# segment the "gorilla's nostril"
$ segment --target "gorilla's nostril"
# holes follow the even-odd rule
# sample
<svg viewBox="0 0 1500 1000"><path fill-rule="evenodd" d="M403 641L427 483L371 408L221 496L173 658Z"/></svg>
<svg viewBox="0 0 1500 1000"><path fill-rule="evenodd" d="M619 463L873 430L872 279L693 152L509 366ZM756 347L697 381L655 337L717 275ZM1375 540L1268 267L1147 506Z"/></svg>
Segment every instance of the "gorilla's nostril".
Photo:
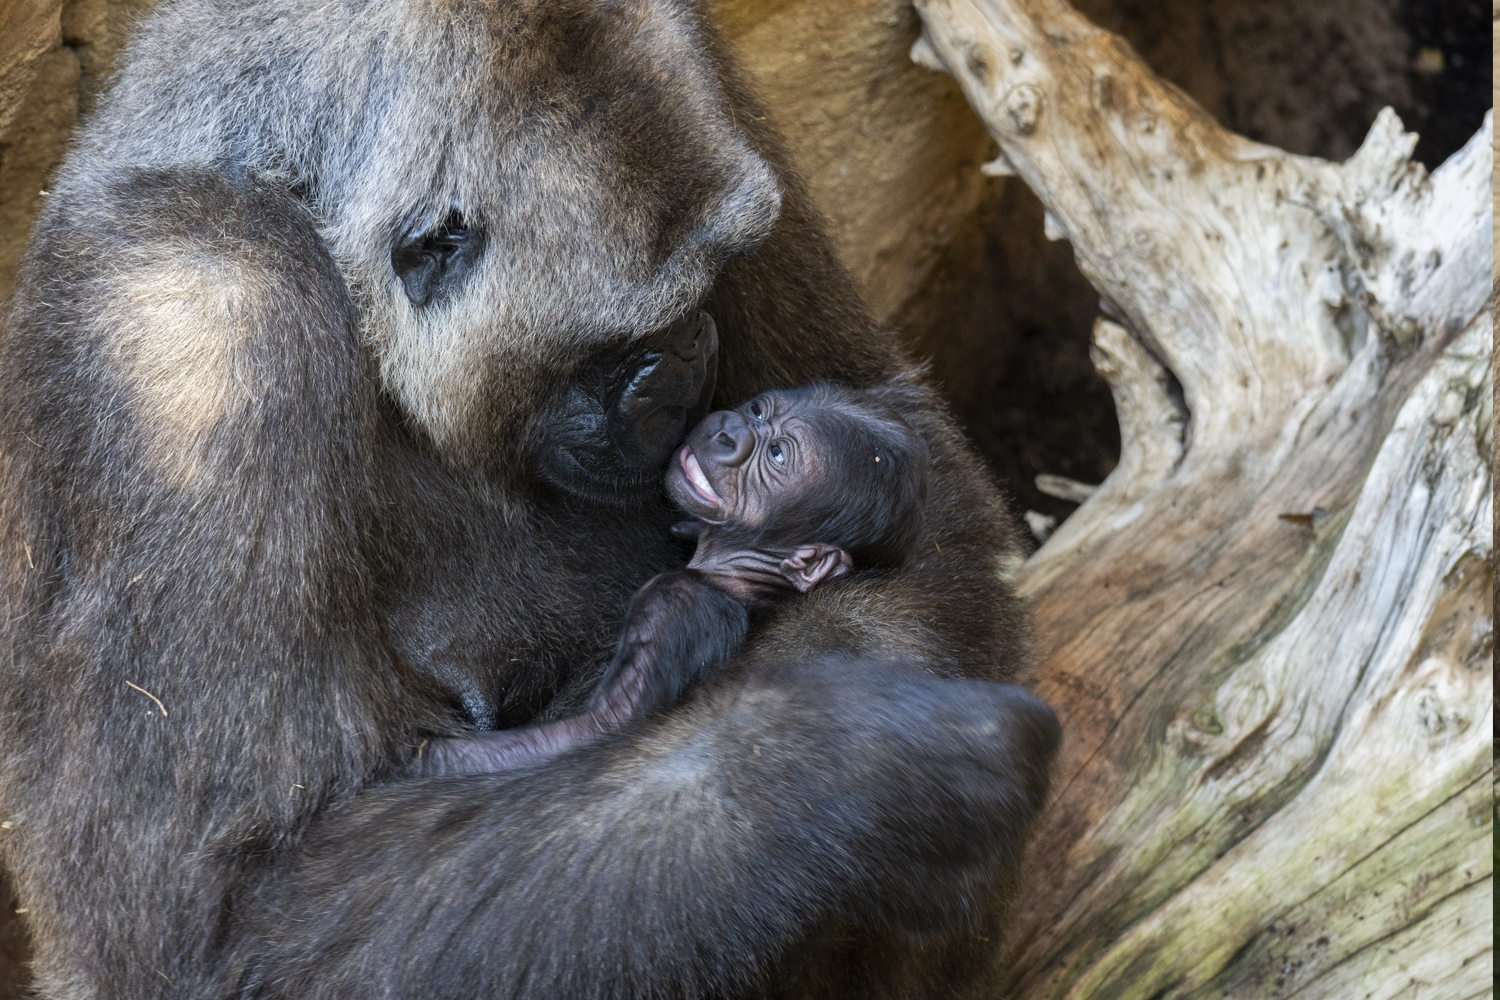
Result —
<svg viewBox="0 0 1500 1000"><path fill-rule="evenodd" d="M690 363L697 360L704 351L716 351L717 339L713 319L705 312L699 311L691 317L677 322L668 327L662 345L663 350L676 356L679 360Z"/></svg>
<svg viewBox="0 0 1500 1000"><path fill-rule="evenodd" d="M716 384L717 336L712 317L697 311L640 341L603 351L583 367L569 384L558 389L538 452L541 472L557 486L591 499L623 503L654 496L659 487L659 471L690 428L706 415Z"/></svg>
<svg viewBox="0 0 1500 1000"><path fill-rule="evenodd" d="M626 365L623 384L618 389L619 393L607 416L614 445L627 461L647 470L662 466L690 426L702 418L714 391L717 357L717 337L714 322L706 313L697 312L672 324L640 345Z"/></svg>

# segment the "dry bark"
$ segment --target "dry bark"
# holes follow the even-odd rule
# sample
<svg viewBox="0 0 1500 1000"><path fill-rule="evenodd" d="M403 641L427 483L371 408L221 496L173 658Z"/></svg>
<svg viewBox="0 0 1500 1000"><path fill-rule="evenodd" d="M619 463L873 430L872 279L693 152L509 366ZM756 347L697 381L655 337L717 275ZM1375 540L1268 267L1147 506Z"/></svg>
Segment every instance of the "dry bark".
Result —
<svg viewBox="0 0 1500 1000"><path fill-rule="evenodd" d="M1060 0L918 0L925 28L912 57L954 75L1002 151L991 172L1018 175L1047 206L1049 236L1067 239L1113 318L1096 324L1094 360L1114 391L1123 440L1119 467L1028 563L1022 586L1036 604L1041 693L1059 709L1066 733L1055 798L1036 848L1028 900L1011 940L1010 993L1018 998L1309 997L1490 995L1491 983L1492 543L1491 122L1432 176L1409 159L1415 139L1384 111L1359 151L1343 165L1293 155L1228 134L1178 89L1156 78L1121 39L1093 26Z"/></svg>
<svg viewBox="0 0 1500 1000"><path fill-rule="evenodd" d="M16 268L32 223L41 206L48 177L61 160L79 115L87 113L135 18L154 0L0 0L0 307L10 295Z"/></svg>

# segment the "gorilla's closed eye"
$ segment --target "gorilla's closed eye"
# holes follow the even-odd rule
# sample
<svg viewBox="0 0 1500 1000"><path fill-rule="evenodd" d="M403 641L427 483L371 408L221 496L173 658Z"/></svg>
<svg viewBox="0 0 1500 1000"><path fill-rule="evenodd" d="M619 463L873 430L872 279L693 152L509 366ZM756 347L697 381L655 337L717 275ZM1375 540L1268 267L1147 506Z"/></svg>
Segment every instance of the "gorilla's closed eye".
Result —
<svg viewBox="0 0 1500 1000"><path fill-rule="evenodd" d="M392 267L402 282L407 298L415 305L424 305L457 283L477 259L482 249L483 240L480 231L468 226L462 214L455 209L436 227L422 232L405 234L392 251Z"/></svg>

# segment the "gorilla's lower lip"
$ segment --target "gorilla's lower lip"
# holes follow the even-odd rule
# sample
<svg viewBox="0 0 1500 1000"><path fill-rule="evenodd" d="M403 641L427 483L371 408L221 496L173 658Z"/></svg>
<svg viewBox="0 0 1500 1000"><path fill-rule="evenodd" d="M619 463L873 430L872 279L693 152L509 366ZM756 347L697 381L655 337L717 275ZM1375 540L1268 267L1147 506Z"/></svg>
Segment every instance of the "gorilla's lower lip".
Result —
<svg viewBox="0 0 1500 1000"><path fill-rule="evenodd" d="M542 475L556 485L575 495L598 501L617 503L628 503L646 499L659 495L661 487L660 476L649 474L630 479L598 476L593 471L593 455L581 459L567 448L558 448L553 452L550 467L544 466Z"/></svg>
<svg viewBox="0 0 1500 1000"><path fill-rule="evenodd" d="M690 447L684 446L679 454L679 462L689 487L704 501L716 507L723 502L712 487Z"/></svg>

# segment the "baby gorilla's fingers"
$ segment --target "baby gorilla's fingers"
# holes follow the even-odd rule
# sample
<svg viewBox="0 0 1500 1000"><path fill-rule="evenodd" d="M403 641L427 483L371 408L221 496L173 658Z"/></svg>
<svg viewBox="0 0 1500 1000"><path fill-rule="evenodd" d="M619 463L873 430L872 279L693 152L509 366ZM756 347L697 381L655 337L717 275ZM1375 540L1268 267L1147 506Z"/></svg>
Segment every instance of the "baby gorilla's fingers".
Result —
<svg viewBox="0 0 1500 1000"><path fill-rule="evenodd" d="M689 686L700 681L715 667L733 655L743 641L748 628L748 614L742 605L692 570L677 570L660 574L645 584L634 598L614 660L602 678L589 707L607 728L615 728L679 699Z"/></svg>

